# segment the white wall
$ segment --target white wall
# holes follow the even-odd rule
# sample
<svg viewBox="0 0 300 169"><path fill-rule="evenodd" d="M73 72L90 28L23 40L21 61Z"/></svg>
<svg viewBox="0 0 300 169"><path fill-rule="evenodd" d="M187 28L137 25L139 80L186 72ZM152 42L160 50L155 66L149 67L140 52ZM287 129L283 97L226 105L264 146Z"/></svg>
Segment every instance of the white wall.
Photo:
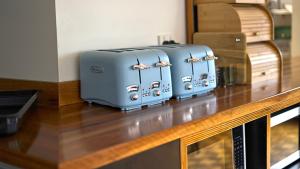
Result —
<svg viewBox="0 0 300 169"><path fill-rule="evenodd" d="M83 0L56 0L57 22L58 44L59 74L59 81L69 81L79 79L78 57L80 52L89 50L115 48L140 46L147 45L153 45L157 44L157 35L164 33L171 33L175 40L184 43L185 41L185 0Z"/></svg>
<svg viewBox="0 0 300 169"><path fill-rule="evenodd" d="M300 1L298 0L293 0L293 13L292 18L293 16L292 23L292 56L299 56L300 58Z"/></svg>
<svg viewBox="0 0 300 169"><path fill-rule="evenodd" d="M55 19L55 4L53 0L1 0L0 3L0 72L0 78L21 79L43 81L49 81L54 82L58 81L58 69L57 46Z"/></svg>

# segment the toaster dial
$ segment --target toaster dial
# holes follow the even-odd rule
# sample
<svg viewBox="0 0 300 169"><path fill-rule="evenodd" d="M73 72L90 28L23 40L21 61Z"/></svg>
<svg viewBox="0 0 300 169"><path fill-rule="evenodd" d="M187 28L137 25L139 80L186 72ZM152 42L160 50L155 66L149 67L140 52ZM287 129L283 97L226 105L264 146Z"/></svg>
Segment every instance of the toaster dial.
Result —
<svg viewBox="0 0 300 169"><path fill-rule="evenodd" d="M204 87L208 87L209 85L209 81L207 80L203 80L203 85Z"/></svg>
<svg viewBox="0 0 300 169"><path fill-rule="evenodd" d="M161 94L160 90L156 90L153 92L154 96L160 96Z"/></svg>
<svg viewBox="0 0 300 169"><path fill-rule="evenodd" d="M192 84L189 83L185 85L185 89L188 90L192 90L193 87Z"/></svg>
<svg viewBox="0 0 300 169"><path fill-rule="evenodd" d="M138 94L132 94L130 97L131 100L134 101L138 100L139 96Z"/></svg>

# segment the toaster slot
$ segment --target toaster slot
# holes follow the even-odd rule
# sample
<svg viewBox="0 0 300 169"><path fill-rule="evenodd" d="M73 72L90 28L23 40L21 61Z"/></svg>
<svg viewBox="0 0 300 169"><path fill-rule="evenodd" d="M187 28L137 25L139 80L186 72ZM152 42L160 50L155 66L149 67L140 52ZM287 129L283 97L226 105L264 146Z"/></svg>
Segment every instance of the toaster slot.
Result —
<svg viewBox="0 0 300 169"><path fill-rule="evenodd" d="M208 84L208 80L207 78L203 79L203 77L207 77L208 76L204 76L209 74L208 64L206 63L209 61L204 61L204 59L207 55L206 56L206 52L196 52L192 54L191 55L195 58L197 58L202 61L198 62L193 62L193 71L194 78L193 80L194 92L199 92L203 89L202 88L207 86Z"/></svg>
<svg viewBox="0 0 300 169"><path fill-rule="evenodd" d="M161 91L160 88L152 88L152 86L154 83L161 82L161 76L160 69L155 67L152 67L148 69L140 69L141 88L142 94L142 103L147 105L152 104L159 103L161 95ZM159 62L158 58L148 54L149 53L146 53L142 56L138 56L138 60L140 65L153 65L158 62Z"/></svg>
<svg viewBox="0 0 300 169"><path fill-rule="evenodd" d="M121 56L126 57L126 62L123 62L123 69L119 71L115 76L119 76L119 82L120 85L124 86L126 91L124 91L123 97L121 96L120 98L125 98L123 103L125 106L121 109L128 110L135 108L138 108L141 104L142 103L140 85L140 73L138 69L134 70L126 71L131 66L133 70L133 65L138 65L139 63L136 57L133 57L131 53L128 53ZM118 75L122 74L122 76Z"/></svg>
<svg viewBox="0 0 300 169"><path fill-rule="evenodd" d="M184 85L185 92L186 91L191 91L193 93L194 90L193 79L196 77L194 76L195 72L194 63L201 62L201 58L194 57L190 52L189 55L190 57L185 61L190 64L191 70L190 74L193 76L185 76L181 78L183 79L181 79Z"/></svg>

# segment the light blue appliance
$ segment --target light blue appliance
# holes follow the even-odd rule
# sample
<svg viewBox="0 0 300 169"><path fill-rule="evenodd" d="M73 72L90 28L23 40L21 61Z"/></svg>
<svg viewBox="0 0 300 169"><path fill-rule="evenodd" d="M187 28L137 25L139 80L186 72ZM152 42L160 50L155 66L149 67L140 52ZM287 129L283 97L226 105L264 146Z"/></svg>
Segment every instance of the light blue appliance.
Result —
<svg viewBox="0 0 300 169"><path fill-rule="evenodd" d="M125 111L140 108L145 105L150 105L159 104L164 102L172 97L172 88L170 67L169 58L164 51L153 49L118 49L114 50L103 50L81 53L80 61L81 98L87 101L119 108Z"/></svg>
<svg viewBox="0 0 300 169"><path fill-rule="evenodd" d="M173 91L173 95L178 99L183 99L191 97L195 95L199 95L207 93L215 89L216 87L216 78L215 59L217 59L214 55L212 50L208 46L194 45L165 45L161 46L156 46L151 48L162 50L169 56L170 62L172 65L171 69L172 77Z"/></svg>

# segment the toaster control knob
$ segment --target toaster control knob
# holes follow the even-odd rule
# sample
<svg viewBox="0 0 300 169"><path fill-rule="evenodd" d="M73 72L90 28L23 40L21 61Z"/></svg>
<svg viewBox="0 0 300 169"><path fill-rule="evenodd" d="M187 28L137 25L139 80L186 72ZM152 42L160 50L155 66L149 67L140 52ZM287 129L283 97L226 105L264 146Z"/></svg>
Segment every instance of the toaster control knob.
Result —
<svg viewBox="0 0 300 169"><path fill-rule="evenodd" d="M186 84L185 87L186 90L192 90L193 87L192 84Z"/></svg>
<svg viewBox="0 0 300 169"><path fill-rule="evenodd" d="M154 96L160 96L161 94L162 93L158 90L156 90L153 92Z"/></svg>
<svg viewBox="0 0 300 169"><path fill-rule="evenodd" d="M139 96L138 94L132 94L130 97L131 100L134 101L138 100Z"/></svg>
<svg viewBox="0 0 300 169"><path fill-rule="evenodd" d="M205 87L209 86L209 81L208 80L204 80L203 83L204 88Z"/></svg>

